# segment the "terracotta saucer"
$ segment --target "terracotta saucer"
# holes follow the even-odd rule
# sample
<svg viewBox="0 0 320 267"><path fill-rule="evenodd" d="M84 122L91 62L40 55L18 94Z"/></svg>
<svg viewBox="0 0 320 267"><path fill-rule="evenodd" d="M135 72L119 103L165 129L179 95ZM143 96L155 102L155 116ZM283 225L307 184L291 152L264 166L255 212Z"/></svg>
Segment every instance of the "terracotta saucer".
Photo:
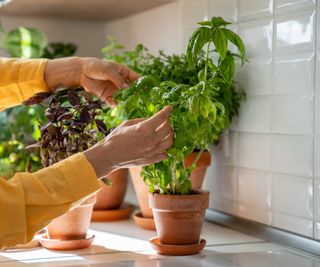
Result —
<svg viewBox="0 0 320 267"><path fill-rule="evenodd" d="M144 229L149 230L155 231L156 230L155 223L153 218L149 218L143 217L141 212L136 212L138 213L134 213L133 216L135 223L140 227Z"/></svg>
<svg viewBox="0 0 320 267"><path fill-rule="evenodd" d="M69 240L49 239L46 234L40 236L39 241L42 246L48 249L55 250L76 250L85 248L91 245L95 237L94 235L88 235L85 239Z"/></svg>
<svg viewBox="0 0 320 267"><path fill-rule="evenodd" d="M102 210L93 210L91 221L99 222L104 221L116 221L121 220L128 219L134 210L135 208L135 206L131 204L125 203L123 203L118 209Z"/></svg>
<svg viewBox="0 0 320 267"><path fill-rule="evenodd" d="M200 252L204 247L206 243L206 239L201 239L199 243L198 244L188 245L169 245L161 244L160 241L159 237L155 237L149 240L149 241L153 249L159 254L175 256L190 255L196 254Z"/></svg>

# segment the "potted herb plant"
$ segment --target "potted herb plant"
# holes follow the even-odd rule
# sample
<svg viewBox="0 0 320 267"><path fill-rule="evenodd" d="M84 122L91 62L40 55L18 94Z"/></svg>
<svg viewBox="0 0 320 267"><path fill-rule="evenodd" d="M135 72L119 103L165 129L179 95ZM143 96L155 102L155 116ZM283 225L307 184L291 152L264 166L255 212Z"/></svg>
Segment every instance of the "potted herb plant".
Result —
<svg viewBox="0 0 320 267"><path fill-rule="evenodd" d="M41 161L44 167L50 166L74 154L85 150L92 146L109 133L105 125L98 117L102 112L102 104L99 100L95 100L91 95L80 89L66 91L68 90L59 91L48 98L49 105L45 113L48 121L40 126L41 133L39 141ZM90 223L95 197L93 195L79 206L75 208L64 215L53 220L47 227L47 234L48 238L41 239L40 242L46 247L54 249L74 249L88 246L92 242L93 237L87 238L87 231ZM111 180L105 179L104 181L109 184ZM63 242L63 240L69 240L69 242Z"/></svg>
<svg viewBox="0 0 320 267"><path fill-rule="evenodd" d="M149 75L159 82L165 81L169 80L178 84L192 85L198 81L198 73L201 69L200 66L190 66L187 61L185 55L166 55L163 51L159 51L158 56L154 56L148 52L148 49L141 44L137 45L133 51L123 51L123 46L116 41L113 37L108 37L110 44L101 50L106 60L112 60L127 65L143 76ZM149 206L148 195L148 189L141 177L141 167L131 167L129 171L139 204L140 212L135 213L133 217L138 226L150 230L155 230L155 226L152 211ZM190 177L194 189L200 189L202 185L207 168L210 164L211 160L211 155L208 151L204 151L198 161ZM106 118L105 121L110 127L114 127L120 124L127 116L120 106L111 111ZM190 166L197 154L195 151L185 159L185 164Z"/></svg>
<svg viewBox="0 0 320 267"><path fill-rule="evenodd" d="M236 89L234 79L238 60L242 66L245 61L245 47L240 37L232 31L226 27L229 23L219 17L214 17L209 21L199 22L200 27L190 37L186 51L185 58L191 71L197 72L197 76L188 84L172 80L169 75L167 80L158 80L151 75L144 75L129 88L118 92L115 99L118 103L118 112L122 117L131 119L141 117L147 118L165 106L171 105L173 110L170 116L170 122L174 132L174 145L167 151L168 159L161 162L143 167L141 174L151 193L149 198L159 238L151 240L154 248L160 253L182 255L196 253L204 247L205 241L199 239L205 212L209 202L209 192L202 190L193 190L190 176L205 150L209 149L210 145L218 141L222 133L230 124L233 118L238 112L239 106L244 94ZM185 164L185 160L195 149L199 151L191 164ZM231 52L231 45L236 48L238 52Z"/></svg>

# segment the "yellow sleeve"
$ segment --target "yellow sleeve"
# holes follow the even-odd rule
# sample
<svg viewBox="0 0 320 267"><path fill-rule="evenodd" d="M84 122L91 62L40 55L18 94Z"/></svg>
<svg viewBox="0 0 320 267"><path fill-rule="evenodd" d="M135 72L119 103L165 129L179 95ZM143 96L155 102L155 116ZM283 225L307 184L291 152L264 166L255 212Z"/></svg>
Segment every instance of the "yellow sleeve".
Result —
<svg viewBox="0 0 320 267"><path fill-rule="evenodd" d="M96 191L101 188L93 168L81 152L69 158L49 167L34 173L17 173L14 177L7 181L0 177L0 248L26 243L31 240L35 233L44 227L50 220L61 215L67 211L73 203Z"/></svg>
<svg viewBox="0 0 320 267"><path fill-rule="evenodd" d="M40 59L26 60L18 59L0 58L0 111L7 108L20 104L26 100L33 96L37 93L49 91L46 83L44 79L44 69L48 59Z"/></svg>

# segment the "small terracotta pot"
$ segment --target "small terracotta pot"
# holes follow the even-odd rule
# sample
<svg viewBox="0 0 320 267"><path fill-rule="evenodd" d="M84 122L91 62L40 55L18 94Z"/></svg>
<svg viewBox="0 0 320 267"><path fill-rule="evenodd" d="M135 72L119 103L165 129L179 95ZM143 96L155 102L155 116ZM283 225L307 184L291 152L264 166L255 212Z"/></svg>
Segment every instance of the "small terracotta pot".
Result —
<svg viewBox="0 0 320 267"><path fill-rule="evenodd" d="M128 169L119 169L107 175L107 179L108 178L112 180L112 185L107 187L104 183L101 188L96 195L96 202L94 206L94 210L118 209L121 205L125 196L126 190L127 190L128 174Z"/></svg>
<svg viewBox="0 0 320 267"><path fill-rule="evenodd" d="M140 175L141 167L134 167L129 169L130 174L139 204L141 213L144 218L152 218L153 216L152 211L149 206L149 202L148 197L149 193L146 185ZM196 167L192 173L189 179L191 180L192 184L192 189L201 189L204 178L207 168L211 162L211 155L209 151L204 151L201 156L198 162ZM187 167L192 164L198 153L199 152L194 152L184 160Z"/></svg>
<svg viewBox="0 0 320 267"><path fill-rule="evenodd" d="M199 243L201 231L204 219L206 209L209 204L209 192L204 190L195 190L189 195L166 195L157 193L149 194L149 199L150 207L152 208L157 231L161 244L172 245L190 245Z"/></svg>
<svg viewBox="0 0 320 267"><path fill-rule="evenodd" d="M86 238L88 229L90 224L92 213L95 200L95 196L91 197L78 207L55 219L47 225L47 234L50 239L69 240L73 240L82 239Z"/></svg>
<svg viewBox="0 0 320 267"><path fill-rule="evenodd" d="M146 184L144 182L140 175L142 167L133 167L129 169L129 170L132 181L139 204L140 210L144 218L152 218L153 216L152 211L149 206L148 196L149 194L148 188Z"/></svg>

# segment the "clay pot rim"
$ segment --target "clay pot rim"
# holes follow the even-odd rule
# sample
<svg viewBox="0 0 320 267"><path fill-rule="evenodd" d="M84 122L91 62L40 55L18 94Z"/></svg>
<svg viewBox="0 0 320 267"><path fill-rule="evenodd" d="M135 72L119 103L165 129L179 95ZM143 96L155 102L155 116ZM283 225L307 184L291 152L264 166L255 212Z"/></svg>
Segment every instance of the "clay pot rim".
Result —
<svg viewBox="0 0 320 267"><path fill-rule="evenodd" d="M193 212L198 210L202 210L208 208L209 204L210 192L206 190L192 190L199 193L194 194L184 195L168 195L156 193L149 194L149 205L153 211L172 212Z"/></svg>
<svg viewBox="0 0 320 267"><path fill-rule="evenodd" d="M191 194L184 195L174 194L162 194L158 192L149 193L155 198L174 198L181 199L186 198L188 199L193 198L197 198L200 196L207 195L211 193L207 190L199 189L193 189Z"/></svg>

